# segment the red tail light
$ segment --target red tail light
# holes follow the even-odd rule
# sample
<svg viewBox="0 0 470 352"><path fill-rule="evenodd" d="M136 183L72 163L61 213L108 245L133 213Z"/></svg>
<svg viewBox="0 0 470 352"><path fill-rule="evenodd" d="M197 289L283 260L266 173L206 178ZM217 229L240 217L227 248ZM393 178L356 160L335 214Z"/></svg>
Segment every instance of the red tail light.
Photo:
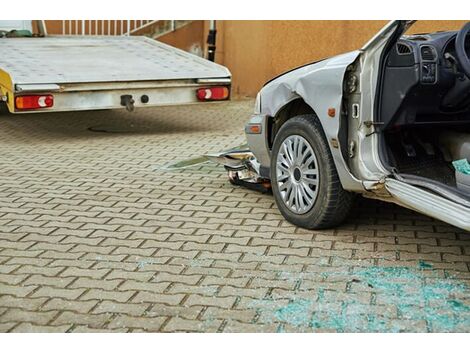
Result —
<svg viewBox="0 0 470 352"><path fill-rule="evenodd" d="M228 99L229 95L229 91L228 87L210 87L206 88L201 88L197 90L197 96L198 100L203 101L211 101L224 100Z"/></svg>
<svg viewBox="0 0 470 352"><path fill-rule="evenodd" d="M17 96L15 99L15 105L16 109L21 110L28 110L45 108L49 108L53 106L54 100L53 95L27 95L23 96Z"/></svg>

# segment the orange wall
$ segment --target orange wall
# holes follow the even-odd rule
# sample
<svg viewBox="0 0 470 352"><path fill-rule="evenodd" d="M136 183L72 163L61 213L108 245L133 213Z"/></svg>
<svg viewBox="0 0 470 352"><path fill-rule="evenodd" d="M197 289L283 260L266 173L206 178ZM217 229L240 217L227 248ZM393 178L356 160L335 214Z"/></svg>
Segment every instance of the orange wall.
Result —
<svg viewBox="0 0 470 352"><path fill-rule="evenodd" d="M194 21L180 28L173 32L164 35L158 38L158 40L181 49L194 53L200 50L201 52L204 50L205 40L207 35L204 31L204 21Z"/></svg>
<svg viewBox="0 0 470 352"><path fill-rule="evenodd" d="M388 21L325 21L217 21L218 36L216 60L230 69L233 75L233 94L241 96L254 96L264 83L272 77L297 66L341 53L357 49L367 42ZM459 29L464 21L420 21L412 27L411 32L417 33L442 29Z"/></svg>

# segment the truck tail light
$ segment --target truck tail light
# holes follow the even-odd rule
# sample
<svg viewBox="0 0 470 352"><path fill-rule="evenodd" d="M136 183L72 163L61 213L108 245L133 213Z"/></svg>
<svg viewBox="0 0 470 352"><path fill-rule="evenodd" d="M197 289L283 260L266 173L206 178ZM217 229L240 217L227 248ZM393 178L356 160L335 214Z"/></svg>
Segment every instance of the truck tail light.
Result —
<svg viewBox="0 0 470 352"><path fill-rule="evenodd" d="M17 96L15 99L15 105L16 109L21 110L28 110L45 108L49 108L53 106L54 100L53 95L26 95L22 96Z"/></svg>
<svg viewBox="0 0 470 352"><path fill-rule="evenodd" d="M203 101L211 101L224 100L228 99L230 93L228 87L208 87L206 88L201 88L197 90L197 96L198 100Z"/></svg>

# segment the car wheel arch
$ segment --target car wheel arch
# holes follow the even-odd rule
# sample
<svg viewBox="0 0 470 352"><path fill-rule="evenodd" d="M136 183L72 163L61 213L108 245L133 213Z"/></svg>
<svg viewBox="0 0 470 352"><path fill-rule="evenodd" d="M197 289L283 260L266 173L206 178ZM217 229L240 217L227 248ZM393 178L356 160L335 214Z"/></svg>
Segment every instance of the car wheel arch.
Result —
<svg viewBox="0 0 470 352"><path fill-rule="evenodd" d="M324 122L321 115L317 114L315 110L303 97L296 95L296 97L290 100L279 108L273 117L267 115L266 126L266 137L267 144L266 146L271 154L275 138L282 126L288 121L296 116L307 115L315 116L318 120L326 136L327 135ZM362 183L352 175L344 162L336 157L333 160L340 177L340 180L344 188L348 190L363 191ZM334 149L330 145L330 149L334 155ZM341 143L347 143L347 141L340 140Z"/></svg>
<svg viewBox="0 0 470 352"><path fill-rule="evenodd" d="M268 117L267 122L267 136L266 134L269 150L271 150L276 136L281 127L290 119L302 115L314 115L319 121L326 136L325 126L323 121L321 115L317 114L314 108L310 104L306 102L304 98L300 96L297 96L286 103L280 108L277 111L273 117ZM342 145L347 145L347 135L338 132L338 142Z"/></svg>
<svg viewBox="0 0 470 352"><path fill-rule="evenodd" d="M269 118L267 122L267 136L269 149L272 150L275 138L281 127L290 119L297 116L302 115L308 115L313 114L318 116L310 105L306 103L302 97L298 96L291 100L281 107L274 116Z"/></svg>

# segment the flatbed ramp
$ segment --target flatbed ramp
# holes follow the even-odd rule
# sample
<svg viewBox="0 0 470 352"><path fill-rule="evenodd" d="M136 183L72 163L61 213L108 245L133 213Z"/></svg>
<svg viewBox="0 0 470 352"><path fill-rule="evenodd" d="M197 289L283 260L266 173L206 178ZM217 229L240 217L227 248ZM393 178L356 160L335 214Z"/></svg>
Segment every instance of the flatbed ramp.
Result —
<svg viewBox="0 0 470 352"><path fill-rule="evenodd" d="M121 36L117 37L105 36L54 36L42 38L10 38L0 39L0 85L3 97L7 94L14 95L40 90L62 93L82 91L111 91L118 90L147 89L150 96L153 88L166 95L165 99L151 100L146 105L162 105L197 102L195 96L190 99L179 99L175 96L174 102L169 101L168 96L175 93L175 88L192 87L204 85L223 84L230 85L230 72L227 68L194 55L146 37ZM99 104L85 104L86 106L74 108L67 104L55 107L58 111L118 107L122 106L119 97L115 98L110 107L109 100L103 107ZM13 105L9 104L10 111L17 112L12 110ZM129 91L129 96L134 93Z"/></svg>

